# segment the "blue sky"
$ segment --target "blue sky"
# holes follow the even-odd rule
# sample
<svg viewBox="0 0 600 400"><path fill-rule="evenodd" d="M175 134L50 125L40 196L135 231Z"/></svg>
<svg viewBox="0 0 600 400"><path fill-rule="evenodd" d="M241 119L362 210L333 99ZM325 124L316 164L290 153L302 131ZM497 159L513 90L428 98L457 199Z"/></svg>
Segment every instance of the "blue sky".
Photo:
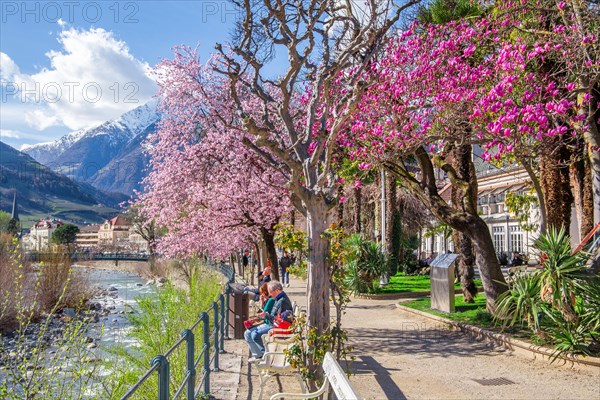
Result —
<svg viewBox="0 0 600 400"><path fill-rule="evenodd" d="M173 45L184 44L198 47L203 60L213 51L215 42L227 42L234 22L240 14L229 1L198 0L184 1L12 1L0 0L0 76L2 83L0 90L0 139L18 149L23 145L53 140L70 131L92 127L108 119L116 118L123 113L149 100L156 90L150 71L162 58L171 58Z"/></svg>

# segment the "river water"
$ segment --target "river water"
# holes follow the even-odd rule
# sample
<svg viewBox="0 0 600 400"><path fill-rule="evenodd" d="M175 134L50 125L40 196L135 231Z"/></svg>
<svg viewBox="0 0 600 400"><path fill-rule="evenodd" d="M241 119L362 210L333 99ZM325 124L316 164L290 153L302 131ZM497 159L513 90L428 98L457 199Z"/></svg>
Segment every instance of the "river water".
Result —
<svg viewBox="0 0 600 400"><path fill-rule="evenodd" d="M133 344L132 340L128 337L128 333L131 328L131 324L127 317L127 313L138 312L136 298L156 295L156 288L153 284L149 284L137 275L125 271L80 267L75 266L83 270L90 287L98 287L104 290L108 290L109 296L104 296L93 298L89 302L99 304L104 309L108 309L111 313L100 318L100 322L92 325L91 329L96 332L104 325L104 331L100 338L99 346L103 348L114 345L127 346Z"/></svg>

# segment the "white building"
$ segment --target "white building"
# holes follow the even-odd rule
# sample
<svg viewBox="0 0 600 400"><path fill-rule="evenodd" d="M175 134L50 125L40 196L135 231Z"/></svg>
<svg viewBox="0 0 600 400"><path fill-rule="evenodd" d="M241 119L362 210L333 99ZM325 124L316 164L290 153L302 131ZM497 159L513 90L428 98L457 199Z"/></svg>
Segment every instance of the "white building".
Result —
<svg viewBox="0 0 600 400"><path fill-rule="evenodd" d="M44 220L40 220L34 224L30 231L30 233L23 238L24 247L29 250L39 251L46 250L49 246L52 234L56 228L63 225L62 221L55 219L48 219Z"/></svg>

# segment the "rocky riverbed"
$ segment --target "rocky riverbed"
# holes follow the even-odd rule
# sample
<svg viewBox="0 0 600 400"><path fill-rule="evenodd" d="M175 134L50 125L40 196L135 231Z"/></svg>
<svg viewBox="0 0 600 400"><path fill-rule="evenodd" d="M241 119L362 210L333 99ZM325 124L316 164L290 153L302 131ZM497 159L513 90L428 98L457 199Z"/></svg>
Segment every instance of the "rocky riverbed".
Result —
<svg viewBox="0 0 600 400"><path fill-rule="evenodd" d="M79 267L92 289L92 297L81 310L66 308L53 315L43 315L40 321L28 325L22 335L17 332L0 335L4 357L0 357L0 370L9 366L5 364L27 363L26 369L40 368L36 363L30 361L35 354L36 349L42 349L50 355L67 351L67 338L76 325L86 330L81 339L84 343L88 353L82 361L95 362L106 356L105 349L112 345L125 346L131 345L132 341L128 339L127 334L131 326L126 314L136 313L135 299L139 296L153 296L156 288L164 285L164 279L146 281L132 273L121 271Z"/></svg>

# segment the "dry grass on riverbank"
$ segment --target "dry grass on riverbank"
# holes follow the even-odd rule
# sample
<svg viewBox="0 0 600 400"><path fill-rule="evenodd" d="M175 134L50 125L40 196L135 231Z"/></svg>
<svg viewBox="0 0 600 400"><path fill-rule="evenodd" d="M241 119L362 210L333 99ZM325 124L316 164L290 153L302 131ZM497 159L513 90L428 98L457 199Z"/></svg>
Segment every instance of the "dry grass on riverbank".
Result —
<svg viewBox="0 0 600 400"><path fill-rule="evenodd" d="M17 241L9 235L0 235L0 332L11 331L24 324L37 320L42 313L61 310L66 307L80 308L91 295L84 277L80 274L72 272L71 263L67 256L58 253L49 254L37 267L30 264L23 256Z"/></svg>

